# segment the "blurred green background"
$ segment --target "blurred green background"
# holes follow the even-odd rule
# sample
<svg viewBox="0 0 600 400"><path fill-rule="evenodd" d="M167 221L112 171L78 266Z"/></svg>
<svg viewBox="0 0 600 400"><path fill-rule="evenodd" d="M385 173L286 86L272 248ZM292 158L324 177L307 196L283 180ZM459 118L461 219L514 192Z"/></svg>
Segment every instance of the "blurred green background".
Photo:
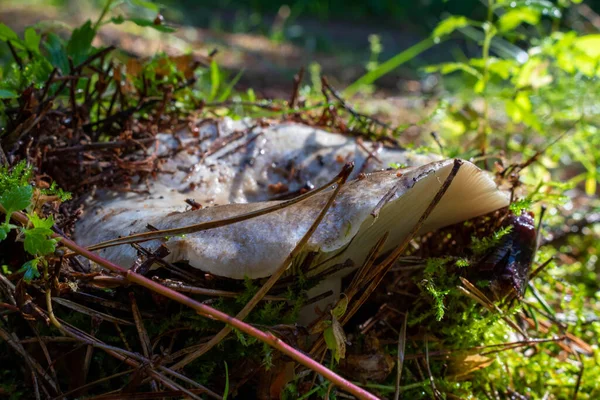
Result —
<svg viewBox="0 0 600 400"><path fill-rule="evenodd" d="M247 86L276 88L287 84L300 67L318 64L321 72L330 77L339 85L349 84L365 73L369 64L386 60L428 37L439 22L450 15L463 15L478 21L485 20L487 15L487 0L467 0L455 1L433 0L397 1L321 0L278 1L240 0L163 0L152 3L158 6L167 23L178 27L178 33L170 36L124 24L119 26L119 30L151 39L151 44L137 44L110 29L104 29L99 36L105 43L113 44L135 55L147 56L163 50L172 53L193 52L206 55L214 48L220 51L218 62L224 69L233 71L244 70L241 85ZM85 1L65 0L42 1L36 0L0 0L0 21L21 33L26 25L45 20L58 20L73 27L88 19L97 18L106 2L102 0ZM462 60L480 55L482 37L455 36L443 46L436 46L413 58L377 82L380 88L405 91L405 81L424 77L420 68L433 63ZM566 15L561 21L569 29L589 31L585 25L598 26L596 11L600 2L592 1L569 7L572 2L568 0L547 1L533 0L537 2L553 4ZM152 20L155 14L145 6L148 0L127 1L128 7L136 3L140 5L132 14ZM517 36L512 42L507 44L509 58L517 58L521 45ZM525 36L543 28L539 25L521 28ZM529 2L520 0L512 2L518 7ZM552 20L548 17L541 24L551 25Z"/></svg>

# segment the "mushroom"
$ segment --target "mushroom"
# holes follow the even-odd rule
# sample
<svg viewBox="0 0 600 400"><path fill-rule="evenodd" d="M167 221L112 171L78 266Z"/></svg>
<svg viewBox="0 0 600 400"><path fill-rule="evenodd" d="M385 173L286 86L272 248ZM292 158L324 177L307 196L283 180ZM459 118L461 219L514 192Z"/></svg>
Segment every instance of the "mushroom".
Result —
<svg viewBox="0 0 600 400"><path fill-rule="evenodd" d="M259 201L248 203L233 203L186 211L181 209L185 193L181 193L181 180L171 176L151 186L150 194L103 192L76 226L76 241L86 246L134 233L146 232L148 225L163 230L198 224L242 215L278 205L286 205L278 210L228 225L169 238L164 244L171 252L165 259L171 262L186 261L193 267L218 276L236 279L268 277L276 271L309 228L331 195L331 189L323 190L299 202ZM442 160L415 167L370 172L344 184L324 218L308 241L300 256L315 252L309 272L314 273L340 263L346 267L327 283L327 287L338 293L342 276L362 265L371 250L384 234L389 234L380 254L389 252L405 239L436 195L453 168L454 160ZM417 234L422 234L497 210L509 204L509 195L498 188L489 174L467 161L462 161L462 165L441 200L425 220ZM313 164L315 153L326 154L332 161L337 158L331 149L357 147L356 141L343 136L292 125L296 150L304 153L304 159L296 157L300 164L308 159ZM256 187L265 186L265 171L260 171L255 162L248 181L232 175L224 181L235 184L225 188L211 187L208 192L223 199L236 190L236 197L245 200L258 197ZM123 266L132 266L138 252L128 244L100 249L100 255ZM326 163L314 169L312 178L341 167L335 160L328 170ZM262 131L266 146L277 141L268 135L278 130L270 128ZM208 171L211 160L205 158L199 168L195 163L193 172ZM142 244L148 248L155 248L163 242L156 239ZM262 165L272 165L276 162L263 153ZM385 155L405 156L402 152L394 149ZM307 140L312 140L312 148L306 149ZM243 167L248 174L248 167L242 162Z"/></svg>
<svg viewBox="0 0 600 400"><path fill-rule="evenodd" d="M313 263L320 268L338 263L360 266L378 240L388 231L389 235L382 250L382 255L401 243L417 222L440 188L452 169L453 160L444 160L405 170L401 173L394 170L375 172L345 184L341 189L335 201L305 247L305 252L314 252L318 254ZM166 261L186 261L193 267L218 276L236 279L268 277L278 268L309 228L331 194L327 190L276 211L228 225L170 238L165 244L170 251ZM260 202L224 205L190 211L165 213L161 208L119 209L101 217L84 219L79 223L77 241L86 246L124 235L127 231L135 233L144 232L148 224L160 230L165 230L238 216L283 203L283 201ZM425 233L488 213L509 205L508 193L499 190L489 175L468 161L464 161L462 166L438 205L424 222L419 234ZM123 266L132 265L137 257L137 250L127 244L100 249L100 255ZM162 242L155 240L144 243L149 248L157 247Z"/></svg>

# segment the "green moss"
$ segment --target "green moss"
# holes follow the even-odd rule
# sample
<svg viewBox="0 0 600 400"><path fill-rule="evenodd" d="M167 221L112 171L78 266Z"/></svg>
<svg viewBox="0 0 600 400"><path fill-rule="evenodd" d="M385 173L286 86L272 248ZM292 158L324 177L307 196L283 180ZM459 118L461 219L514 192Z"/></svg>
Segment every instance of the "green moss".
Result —
<svg viewBox="0 0 600 400"><path fill-rule="evenodd" d="M475 255L480 255L484 254L491 249L497 246L500 242L503 237L512 231L513 227L511 226L506 226L494 232L492 236L482 238L472 237L471 249Z"/></svg>

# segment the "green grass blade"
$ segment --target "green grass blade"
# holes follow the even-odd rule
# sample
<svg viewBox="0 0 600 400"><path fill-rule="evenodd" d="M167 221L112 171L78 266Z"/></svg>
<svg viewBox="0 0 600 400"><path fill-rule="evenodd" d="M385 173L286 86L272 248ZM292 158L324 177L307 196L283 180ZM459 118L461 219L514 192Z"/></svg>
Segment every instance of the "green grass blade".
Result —
<svg viewBox="0 0 600 400"><path fill-rule="evenodd" d="M229 385L228 366L226 362L225 363L225 385L224 392L222 398L223 400L227 400L229 391Z"/></svg>
<svg viewBox="0 0 600 400"><path fill-rule="evenodd" d="M426 39L421 41L396 55L383 63L373 70L367 73L358 79L346 88L343 93L344 96L349 97L355 94L362 86L371 84L381 77L392 71L401 65L409 61L437 43L431 38Z"/></svg>
<svg viewBox="0 0 600 400"><path fill-rule="evenodd" d="M219 102L221 102L227 100L231 94L234 87L240 79L244 72L244 69L241 69L236 75L229 83L224 89L223 91L217 100Z"/></svg>
<svg viewBox="0 0 600 400"><path fill-rule="evenodd" d="M218 92L220 85L220 73L218 65L216 61L212 60L210 66L210 77L211 89L210 94L209 101L213 101L215 98Z"/></svg>

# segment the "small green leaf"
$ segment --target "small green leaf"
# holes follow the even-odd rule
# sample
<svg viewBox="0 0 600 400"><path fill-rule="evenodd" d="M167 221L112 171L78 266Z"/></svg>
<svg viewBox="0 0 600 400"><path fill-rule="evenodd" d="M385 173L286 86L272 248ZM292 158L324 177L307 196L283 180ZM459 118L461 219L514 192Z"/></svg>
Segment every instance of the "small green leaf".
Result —
<svg viewBox="0 0 600 400"><path fill-rule="evenodd" d="M6 192L0 196L0 203L5 209L8 215L26 208L30 204L33 193L33 189L31 185L22 186L14 187L10 189Z"/></svg>
<svg viewBox="0 0 600 400"><path fill-rule="evenodd" d="M111 22L117 24L121 24L124 22L128 21L142 27L149 27L162 32L169 33L177 31L175 28L161 24L155 24L153 20L151 20L140 18L125 18L122 16L112 17Z"/></svg>
<svg viewBox="0 0 600 400"><path fill-rule="evenodd" d="M0 224L0 242L6 239L7 236L11 229L11 225L5 222L6 223Z"/></svg>
<svg viewBox="0 0 600 400"><path fill-rule="evenodd" d="M66 47L67 53L73 60L74 65L80 64L86 60L91 53L92 47L92 42L97 32L92 28L92 24L90 20L87 20L83 25L78 28L74 29Z"/></svg>
<svg viewBox="0 0 600 400"><path fill-rule="evenodd" d="M119 25L125 22L127 20L121 15L117 15L119 16L113 17L109 21L117 25Z"/></svg>
<svg viewBox="0 0 600 400"><path fill-rule="evenodd" d="M33 27L27 27L24 33L24 41L27 49L39 55L39 47L41 39L41 36L37 34L37 33Z"/></svg>
<svg viewBox="0 0 600 400"><path fill-rule="evenodd" d="M52 232L51 230L40 228L34 228L23 231L25 232L24 246L25 250L30 254L35 255L46 255L54 252L55 250L57 241L49 238Z"/></svg>
<svg viewBox="0 0 600 400"><path fill-rule="evenodd" d="M516 61L512 60L506 60L490 57L488 62L488 66L491 73L493 73L497 75L503 79L508 79L512 74L518 67Z"/></svg>
<svg viewBox="0 0 600 400"><path fill-rule="evenodd" d="M455 265L460 268L464 268L470 266L470 262L468 259L464 258L460 258L456 260Z"/></svg>
<svg viewBox="0 0 600 400"><path fill-rule="evenodd" d="M48 56L49 60L53 67L57 68L64 74L68 73L69 69L69 64L67 55L66 50L62 41L56 34L50 33L45 41L44 46L48 52Z"/></svg>
<svg viewBox="0 0 600 400"><path fill-rule="evenodd" d="M13 91L5 89L0 89L0 99L6 99L15 98L19 97L17 93Z"/></svg>
<svg viewBox="0 0 600 400"><path fill-rule="evenodd" d="M0 22L0 40L5 41L11 40L12 41L19 41L18 35L10 28L4 24Z"/></svg>
<svg viewBox="0 0 600 400"><path fill-rule="evenodd" d="M425 68L425 71L429 73L435 72L439 72L444 75L447 75L457 71L462 71L467 73L477 78L481 78L482 77L481 73L471 66L465 63L459 62L449 62L436 65L429 66Z"/></svg>
<svg viewBox="0 0 600 400"><path fill-rule="evenodd" d="M526 7L520 7L522 8L513 9L507 12L500 17L498 21L498 25L501 32L507 32L513 30L523 23L526 23L531 25L535 25L539 22L540 18L540 12L532 8Z"/></svg>
<svg viewBox="0 0 600 400"><path fill-rule="evenodd" d="M439 38L450 34L456 30L463 27L468 26L474 23L464 16L451 16L439 23L432 33L432 38Z"/></svg>
<svg viewBox="0 0 600 400"><path fill-rule="evenodd" d="M436 320L441 321L445 315L446 307L444 303L445 298L450 292L450 290L441 290L437 287L432 279L427 279L423 284L425 291L429 293L432 298L433 302L433 308L435 312Z"/></svg>
<svg viewBox="0 0 600 400"><path fill-rule="evenodd" d="M331 326L326 329L323 334L324 335L324 339L328 349L332 351L334 358L338 363L340 359L345 358L346 348L346 338L342 327L338 320L332 316L332 322Z"/></svg>
<svg viewBox="0 0 600 400"><path fill-rule="evenodd" d="M35 228L51 229L54 224L54 220L53 216L49 216L48 218L41 218L36 214L28 214L28 216L31 222Z"/></svg>
<svg viewBox="0 0 600 400"><path fill-rule="evenodd" d="M125 20L132 22L137 25L143 27L149 27L155 25L154 22L154 21L148 19L140 18L128 18Z"/></svg>
<svg viewBox="0 0 600 400"><path fill-rule="evenodd" d="M46 195L53 196L57 196L60 200L62 202L66 201L71 199L72 197L71 193L65 191L57 185L55 181L54 180L51 184L50 188L46 189L41 189L41 192Z"/></svg>
<svg viewBox="0 0 600 400"><path fill-rule="evenodd" d="M328 319L323 319L318 322L318 323L313 325L310 330L310 334L315 334L323 332L326 329L331 326L331 321Z"/></svg>
<svg viewBox="0 0 600 400"><path fill-rule="evenodd" d="M129 0L129 2L133 5L158 13L160 9L158 5L148 1L138 0Z"/></svg>
<svg viewBox="0 0 600 400"><path fill-rule="evenodd" d="M546 0L519 0L515 1L511 1L510 4L511 8L521 9L524 8L536 11L544 15L554 18L561 18L562 14L560 10L553 2ZM497 6L501 6L500 2Z"/></svg>
<svg viewBox="0 0 600 400"><path fill-rule="evenodd" d="M256 94L252 88L249 88L246 93L247 97L249 102L255 102L257 98L256 95Z"/></svg>
<svg viewBox="0 0 600 400"><path fill-rule="evenodd" d="M575 39L573 45L578 49L583 52L590 57L596 59L600 57L600 34L592 34L588 35L581 36Z"/></svg>
<svg viewBox="0 0 600 400"><path fill-rule="evenodd" d="M328 349L334 352L334 355L337 350L337 344L335 339L335 335L334 335L332 326L329 326L329 327L325 329L323 333L325 342Z"/></svg>
<svg viewBox="0 0 600 400"><path fill-rule="evenodd" d="M332 314L335 318L340 319L346 312L348 304L348 297L344 294L342 294L343 297L338 301L336 305L331 311Z"/></svg>
<svg viewBox="0 0 600 400"><path fill-rule="evenodd" d="M24 247L27 252L33 255L46 255L54 252L58 240L50 238L53 233L51 228L54 224L54 220L52 216L44 219L34 214L27 214L34 227L24 231L25 236L24 243Z"/></svg>
<svg viewBox="0 0 600 400"><path fill-rule="evenodd" d="M38 265L40 260L36 258L25 263L18 272L24 272L24 278L23 276L24 281L29 283L30 282L34 279L40 276L39 270L38 269Z"/></svg>
<svg viewBox="0 0 600 400"><path fill-rule="evenodd" d="M500 243L501 239L512 231L513 227L509 225L500 229L492 234L491 236L480 239L474 236L472 238L472 242L470 246L474 254L479 255L483 254Z"/></svg>
<svg viewBox="0 0 600 400"><path fill-rule="evenodd" d="M509 207L510 211L516 215L521 215L522 211L524 211L529 210L533 203L532 199L528 197L526 198L520 199L511 203Z"/></svg>
<svg viewBox="0 0 600 400"><path fill-rule="evenodd" d="M172 27L160 24L160 25L155 24L153 23L152 25L148 25L148 27L150 27L160 32L167 33L171 33L176 32L176 29Z"/></svg>
<svg viewBox="0 0 600 400"><path fill-rule="evenodd" d="M403 169L408 167L408 165L404 163L401 163L393 162L389 164L389 167L395 169Z"/></svg>

